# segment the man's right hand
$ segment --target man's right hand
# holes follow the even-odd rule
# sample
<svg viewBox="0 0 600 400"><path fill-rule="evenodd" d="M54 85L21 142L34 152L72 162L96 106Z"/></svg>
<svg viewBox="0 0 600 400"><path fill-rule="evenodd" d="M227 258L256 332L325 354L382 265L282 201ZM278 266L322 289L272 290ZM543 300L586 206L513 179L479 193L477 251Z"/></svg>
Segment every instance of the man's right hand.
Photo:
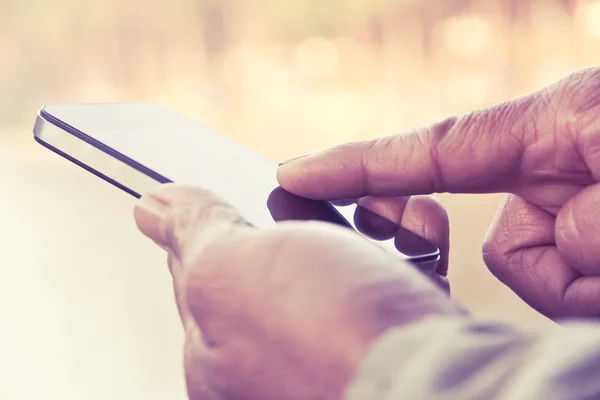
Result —
<svg viewBox="0 0 600 400"><path fill-rule="evenodd" d="M378 212L377 203L387 201L379 198L438 193L510 193L501 206L483 245L484 260L494 275L534 308L551 318L600 315L600 184L600 67L579 71L544 89L523 97L458 117L454 117L410 133L343 145L312 155L295 159L280 166L278 176L281 186L295 194L315 199L333 200L368 199L373 211Z"/></svg>

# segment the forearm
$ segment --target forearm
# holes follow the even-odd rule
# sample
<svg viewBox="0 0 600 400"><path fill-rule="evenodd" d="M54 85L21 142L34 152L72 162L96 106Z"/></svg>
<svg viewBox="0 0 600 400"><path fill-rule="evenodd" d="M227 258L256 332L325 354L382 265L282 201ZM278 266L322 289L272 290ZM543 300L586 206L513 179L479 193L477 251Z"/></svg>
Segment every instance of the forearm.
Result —
<svg viewBox="0 0 600 400"><path fill-rule="evenodd" d="M468 319L428 319L406 328L398 328L388 331L369 350L354 381L347 392L346 400L451 399L508 399L512 400L551 399L567 399L572 400L600 398L600 324L589 322L572 322L561 327L557 326L543 332L521 332L502 324L478 322Z"/></svg>

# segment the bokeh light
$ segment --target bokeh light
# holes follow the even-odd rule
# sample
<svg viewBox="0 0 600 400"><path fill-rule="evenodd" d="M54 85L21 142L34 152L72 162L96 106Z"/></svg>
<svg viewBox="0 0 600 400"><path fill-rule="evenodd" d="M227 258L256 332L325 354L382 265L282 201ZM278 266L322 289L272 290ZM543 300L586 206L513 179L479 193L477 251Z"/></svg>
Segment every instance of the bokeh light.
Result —
<svg viewBox="0 0 600 400"><path fill-rule="evenodd" d="M583 21L585 28L589 34L596 38L600 38L600 1L595 0L583 4L580 11L583 15Z"/></svg>
<svg viewBox="0 0 600 400"><path fill-rule="evenodd" d="M488 21L479 15L471 14L455 16L442 21L439 27L439 33L443 45L449 53L455 56L467 59L474 59L482 57L490 50L492 39L492 29Z"/></svg>
<svg viewBox="0 0 600 400"><path fill-rule="evenodd" d="M339 60L338 51L334 43L323 38L313 37L315 38L309 38L303 41L297 50L296 59L298 69L301 76L310 79L317 79L327 77L336 71Z"/></svg>

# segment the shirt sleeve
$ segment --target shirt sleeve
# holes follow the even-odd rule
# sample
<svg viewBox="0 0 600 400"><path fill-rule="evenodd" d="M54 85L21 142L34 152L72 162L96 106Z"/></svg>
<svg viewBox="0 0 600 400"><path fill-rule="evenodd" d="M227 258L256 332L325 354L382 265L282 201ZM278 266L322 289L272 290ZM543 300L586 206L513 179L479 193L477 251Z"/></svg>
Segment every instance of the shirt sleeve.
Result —
<svg viewBox="0 0 600 400"><path fill-rule="evenodd" d="M563 400L600 399L600 324L592 321L573 321L538 332L528 332L515 330L503 324L462 319L427 319L407 327L392 329L385 333L370 348L345 396L346 400L407 400L470 399L533 400L540 399Z"/></svg>

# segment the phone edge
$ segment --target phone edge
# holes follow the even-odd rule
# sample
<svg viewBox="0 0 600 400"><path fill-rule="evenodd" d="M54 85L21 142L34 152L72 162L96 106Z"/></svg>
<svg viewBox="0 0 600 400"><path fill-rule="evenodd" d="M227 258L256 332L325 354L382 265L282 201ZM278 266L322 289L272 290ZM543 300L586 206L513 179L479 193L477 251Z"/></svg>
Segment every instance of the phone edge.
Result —
<svg viewBox="0 0 600 400"><path fill-rule="evenodd" d="M130 158L108 146L100 142L74 127L57 118L45 111L45 107L43 107L38 114L45 122L49 123L62 130L74 136L101 151L109 155L135 169L139 172L163 184L166 183L172 183L172 180L166 177Z"/></svg>
<svg viewBox="0 0 600 400"><path fill-rule="evenodd" d="M43 107L37 116L33 131L34 140L44 147L65 159L128 194L139 199L143 193L139 193L135 190L121 183L95 168L83 162L66 152L58 148L44 139L43 134L47 124L68 134L73 136L88 146L92 146L96 150L114 158L128 167L133 169L137 172L155 181L157 185L173 182L171 180L161 175L138 163L128 157L97 141L73 127L43 112ZM53 123L50 119L54 120L61 123Z"/></svg>
<svg viewBox="0 0 600 400"><path fill-rule="evenodd" d="M143 193L139 193L129 188L103 173L78 160L74 157L45 141L39 135L44 129L44 124L49 124L73 136L87 144L125 164L140 173L156 181L158 185L168 183L172 183L173 181L135 161L121 153L87 135L76 128L64 122L45 111L45 107L42 107L38 113L34 129L34 138L39 144L53 152L110 184L136 198L140 198ZM431 253L412 258L408 257L405 259L409 262L420 267L428 266L437 267L441 254L439 247L435 246L437 249L437 253ZM331 205L335 211L339 213L335 206Z"/></svg>

